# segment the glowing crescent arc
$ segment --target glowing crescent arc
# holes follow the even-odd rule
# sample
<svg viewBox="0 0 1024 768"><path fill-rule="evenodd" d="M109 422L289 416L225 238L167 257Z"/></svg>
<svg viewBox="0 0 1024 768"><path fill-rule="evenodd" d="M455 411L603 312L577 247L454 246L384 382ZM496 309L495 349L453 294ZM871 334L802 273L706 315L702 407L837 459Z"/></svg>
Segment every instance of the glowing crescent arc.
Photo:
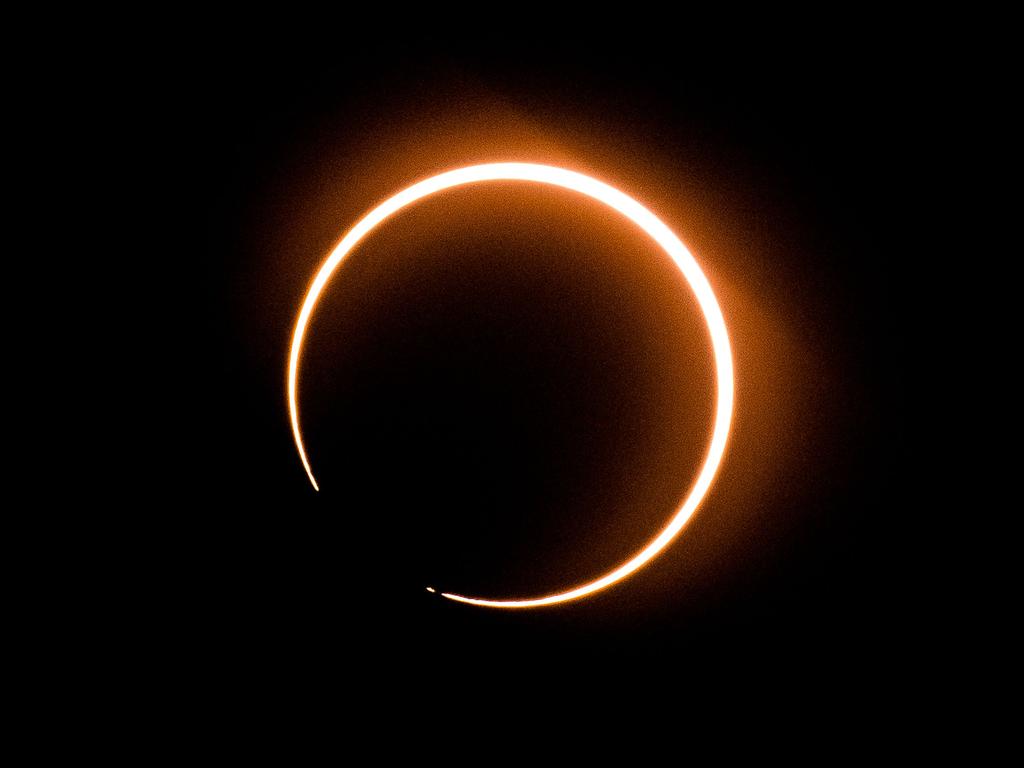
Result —
<svg viewBox="0 0 1024 768"><path fill-rule="evenodd" d="M435 193L467 184L491 181L528 181L566 188L602 202L635 223L660 245L679 267L695 294L710 332L717 379L717 405L713 434L700 472L686 499L666 527L635 556L600 578L570 590L537 598L520 600L490 600L442 592L444 598L475 605L499 608L532 608L575 600L594 593L627 577L651 560L676 537L693 514L709 489L723 456L731 423L734 396L733 365L729 339L723 316L710 284L686 246L660 219L631 197L602 182L582 174L553 166L527 163L493 163L455 169L418 182L389 198L360 219L334 249L321 267L308 290L295 325L289 357L288 378L288 400L293 435L303 466L315 490L320 491L308 461L300 432L297 403L297 371L304 334L317 301L331 275L342 261L369 232L399 210Z"/></svg>

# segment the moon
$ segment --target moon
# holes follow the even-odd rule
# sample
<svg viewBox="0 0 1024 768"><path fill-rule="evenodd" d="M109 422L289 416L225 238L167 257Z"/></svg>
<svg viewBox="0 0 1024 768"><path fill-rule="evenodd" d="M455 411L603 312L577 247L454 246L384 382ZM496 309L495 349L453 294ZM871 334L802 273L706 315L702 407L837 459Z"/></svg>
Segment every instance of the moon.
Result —
<svg viewBox="0 0 1024 768"><path fill-rule="evenodd" d="M657 243L675 262L693 291L703 314L711 340L716 372L717 400L713 432L698 476L687 496L666 526L634 556L599 578L568 590L527 599L505 600L441 593L444 598L478 606L507 609L533 608L569 602L591 595L628 577L649 562L674 540L691 518L709 490L723 457L731 425L734 396L733 362L729 338L722 312L709 282L693 256L679 238L657 216L631 197L601 181L577 172L553 166L529 163L489 163L454 169L415 183L386 200L360 219L344 236L320 268L307 291L294 327L288 363L288 405L294 441L301 461L314 490L320 491L302 440L297 401L297 389L299 362L306 329L321 293L337 267L372 230L398 211L428 196L460 186L495 181L518 181L545 184L570 190L597 200L633 222Z"/></svg>

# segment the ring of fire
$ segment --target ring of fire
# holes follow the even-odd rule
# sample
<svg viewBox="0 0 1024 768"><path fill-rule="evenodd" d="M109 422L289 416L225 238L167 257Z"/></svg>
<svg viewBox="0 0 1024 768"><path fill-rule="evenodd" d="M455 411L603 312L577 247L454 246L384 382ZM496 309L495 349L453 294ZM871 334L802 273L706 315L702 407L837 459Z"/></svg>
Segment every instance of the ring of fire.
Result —
<svg viewBox="0 0 1024 768"><path fill-rule="evenodd" d="M723 457L731 422L734 393L733 364L728 334L720 308L710 285L696 261L682 242L660 219L631 197L600 181L579 173L552 166L526 163L493 163L455 169L421 181L396 194L373 209L353 226L334 249L319 270L307 292L294 329L288 364L288 402L293 435L300 458L314 490L319 491L303 443L299 423L297 401L298 362L307 325L320 295L336 268L365 236L394 213L430 195L467 184L492 181L521 181L541 183L568 189L600 201L635 223L665 250L679 268L693 290L706 321L711 340L716 372L717 402L712 437L698 476L686 498L666 527L629 560L597 579L569 590L531 599L497 600L442 593L447 599L482 606L500 608L531 608L572 601L594 593L627 577L651 560L677 536L707 493Z"/></svg>

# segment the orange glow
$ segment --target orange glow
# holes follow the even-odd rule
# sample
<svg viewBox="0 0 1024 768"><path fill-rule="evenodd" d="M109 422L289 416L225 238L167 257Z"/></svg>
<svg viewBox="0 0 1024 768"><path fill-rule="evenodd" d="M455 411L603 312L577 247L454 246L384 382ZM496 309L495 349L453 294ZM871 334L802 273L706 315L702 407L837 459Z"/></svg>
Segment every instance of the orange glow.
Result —
<svg viewBox="0 0 1024 768"><path fill-rule="evenodd" d="M319 296L336 268L366 235L397 211L435 193L468 184L492 181L521 181L547 184L571 190L600 201L632 221L658 243L679 267L694 292L707 324L714 355L717 385L717 405L713 434L700 472L686 499L665 528L633 557L598 579L570 590L524 600L494 600L442 593L445 598L475 605L500 608L530 608L572 601L594 593L623 579L650 561L676 537L693 514L709 489L723 456L731 423L734 396L733 365L728 334L721 311L711 287L696 261L678 237L650 211L627 195L600 181L579 173L551 166L525 163L496 163L466 167L439 174L410 186L379 205L358 221L335 248L321 267L308 290L296 322L290 351L288 373L288 401L293 435L300 458L314 489L319 490L303 444L298 418L297 393L298 364L304 335Z"/></svg>

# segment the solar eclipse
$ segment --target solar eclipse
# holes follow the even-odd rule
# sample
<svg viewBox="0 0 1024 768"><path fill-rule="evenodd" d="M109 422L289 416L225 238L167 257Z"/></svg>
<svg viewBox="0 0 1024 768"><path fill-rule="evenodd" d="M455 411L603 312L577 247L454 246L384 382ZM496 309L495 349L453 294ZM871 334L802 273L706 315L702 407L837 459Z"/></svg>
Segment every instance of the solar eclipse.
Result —
<svg viewBox="0 0 1024 768"><path fill-rule="evenodd" d="M493 163L460 168L436 175L412 185L386 200L360 219L345 235L319 269L307 292L294 327L288 362L288 405L292 431L299 456L313 489L319 489L302 437L298 409L298 371L305 333L319 297L336 269L367 235L396 212L426 197L461 186L488 182L507 181L545 184L573 191L598 201L635 224L667 253L685 277L699 305L706 323L713 353L717 388L714 424L711 439L698 475L686 497L666 526L633 557L598 578L571 589L526 599L508 600L472 597L446 592L440 594L451 600L493 608L532 608L572 601L597 592L622 580L649 562L677 536L705 497L713 481L724 453L732 418L734 389L732 355L725 321L711 286L693 256L679 238L654 214L628 195L592 177L554 166L525 163Z"/></svg>

